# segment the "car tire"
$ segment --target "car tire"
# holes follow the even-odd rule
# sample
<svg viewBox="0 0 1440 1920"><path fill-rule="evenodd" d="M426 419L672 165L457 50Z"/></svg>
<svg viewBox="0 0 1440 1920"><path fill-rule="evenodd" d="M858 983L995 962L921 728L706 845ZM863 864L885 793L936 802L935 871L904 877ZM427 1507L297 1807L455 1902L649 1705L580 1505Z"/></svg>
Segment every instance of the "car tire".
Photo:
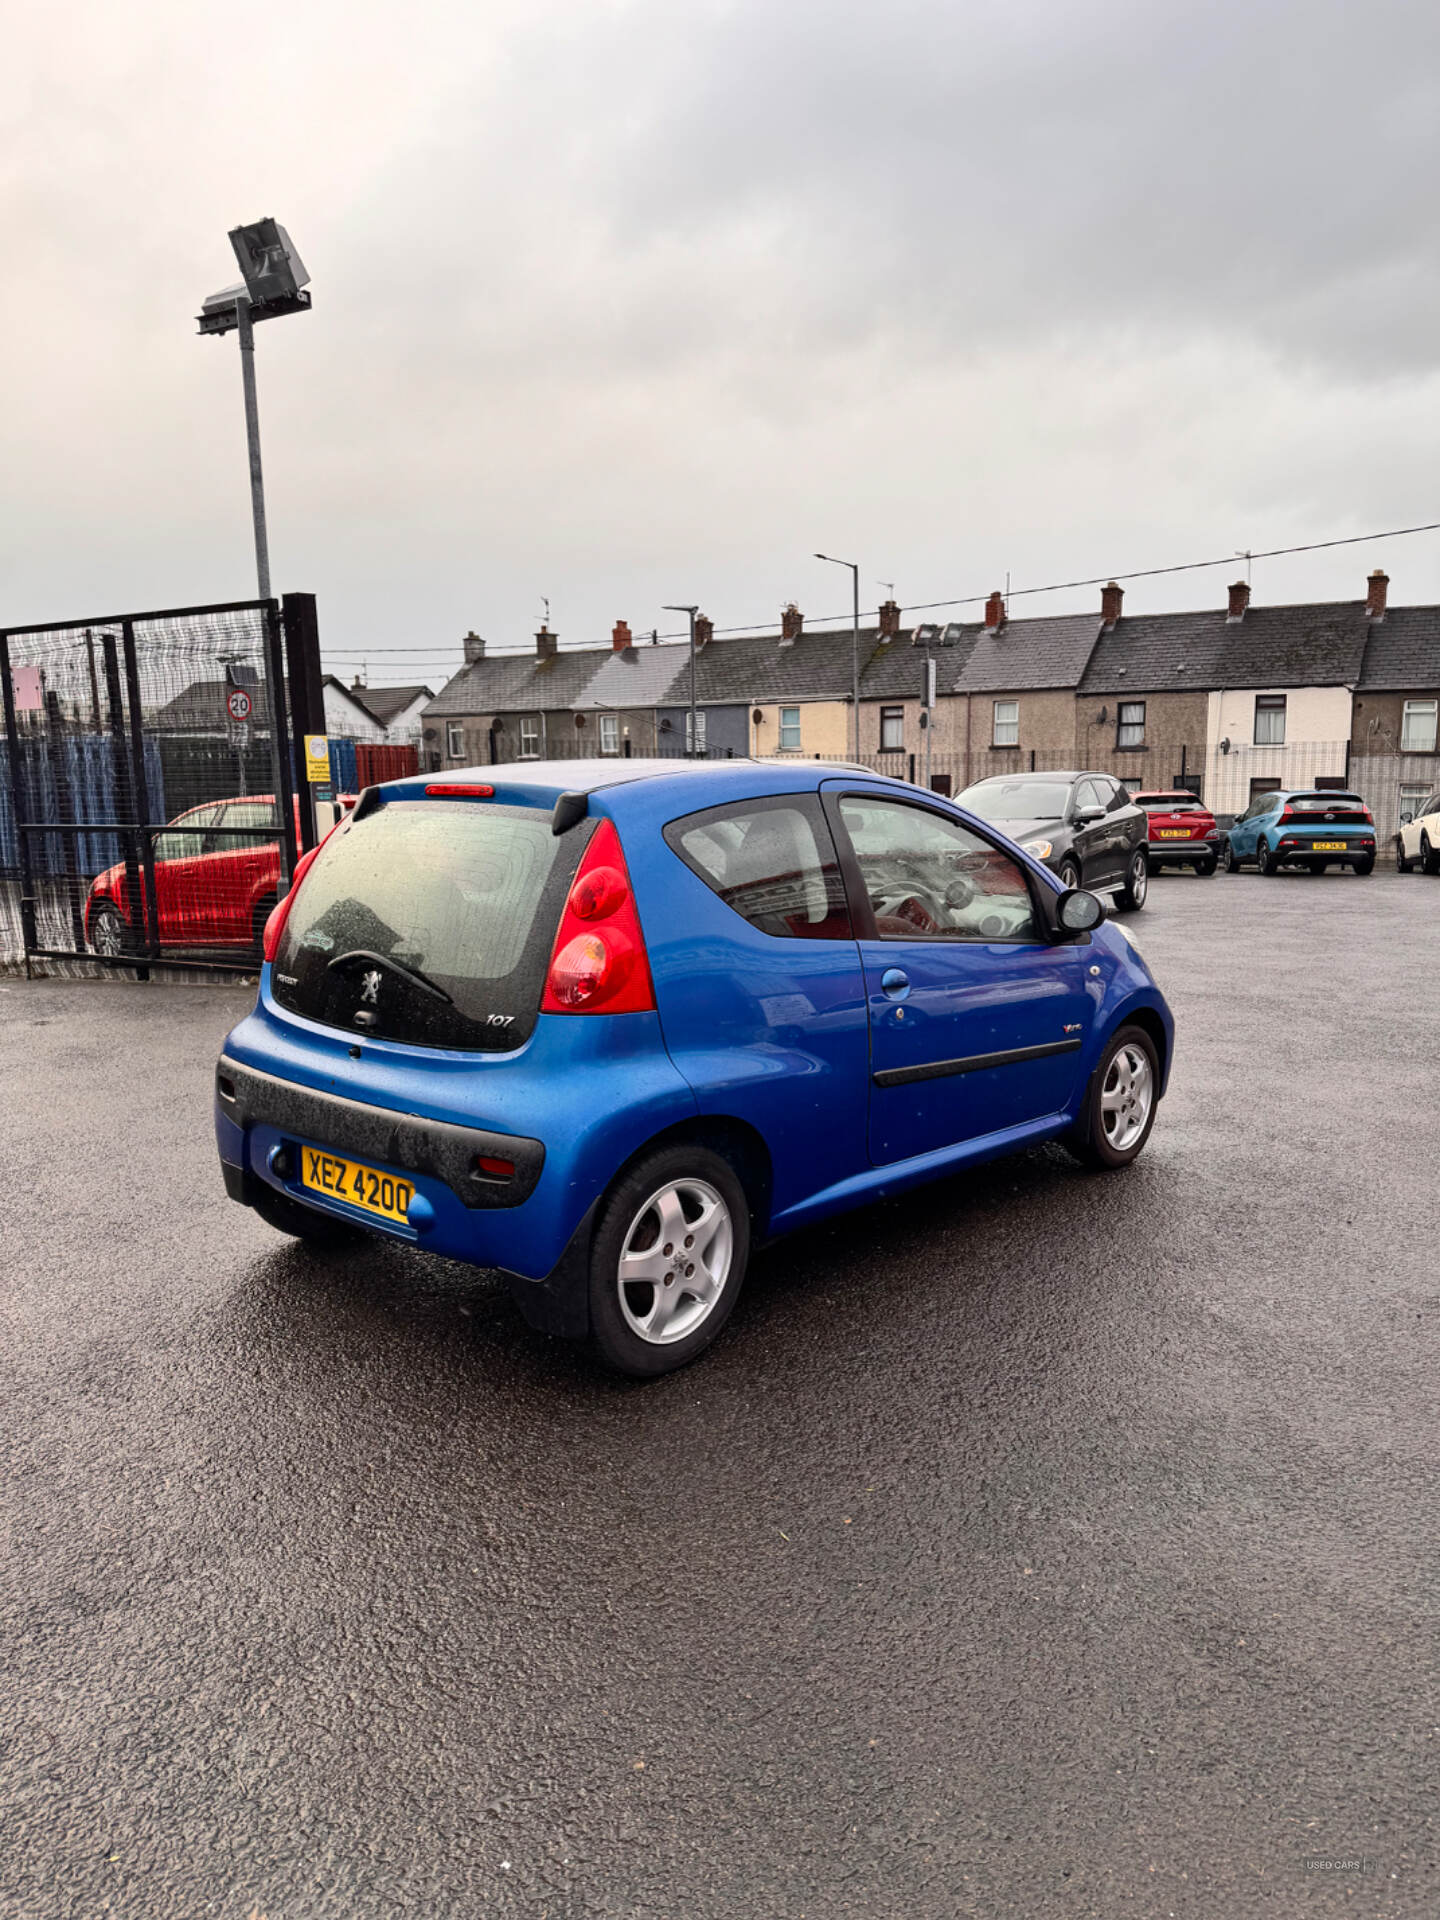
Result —
<svg viewBox="0 0 1440 1920"><path fill-rule="evenodd" d="M1436 856L1430 845L1427 834L1422 832L1420 847L1420 866L1423 873L1432 876L1440 872L1440 857Z"/></svg>
<svg viewBox="0 0 1440 1920"><path fill-rule="evenodd" d="M1261 837L1257 847L1257 864L1259 872L1266 877L1275 877L1278 872L1279 861L1272 853L1267 841Z"/></svg>
<svg viewBox="0 0 1440 1920"><path fill-rule="evenodd" d="M1406 856L1402 837L1397 835L1395 843L1395 853L1397 872L1407 874L1413 871L1415 863Z"/></svg>
<svg viewBox="0 0 1440 1920"><path fill-rule="evenodd" d="M1224 853L1224 863L1225 871L1229 874L1238 874L1241 870L1241 861L1232 844L1227 841Z"/></svg>
<svg viewBox="0 0 1440 1920"><path fill-rule="evenodd" d="M1143 908L1148 892L1149 863L1144 849L1137 849L1130 859L1125 879L1117 893L1117 906L1124 911L1137 911Z"/></svg>
<svg viewBox="0 0 1440 1920"><path fill-rule="evenodd" d="M304 1206L260 1181L253 1181L249 1197L251 1207L265 1223L280 1233L318 1248L352 1244L362 1237L363 1229Z"/></svg>
<svg viewBox="0 0 1440 1920"><path fill-rule="evenodd" d="M1194 869L1198 877L1211 877L1215 874L1217 863L1213 857L1209 859L1197 862Z"/></svg>
<svg viewBox="0 0 1440 1920"><path fill-rule="evenodd" d="M1148 1032L1136 1025L1124 1025L1112 1036L1087 1086L1078 1118L1066 1142L1074 1156L1089 1167L1113 1171L1130 1164L1144 1147L1153 1126L1160 1084L1159 1064L1155 1044ZM1145 1075L1140 1074L1139 1063L1143 1058ZM1127 1069L1131 1077L1126 1086Z"/></svg>
<svg viewBox="0 0 1440 1920"><path fill-rule="evenodd" d="M115 905L102 899L91 911L89 922L89 945L96 954L108 958L128 957L134 947L129 926Z"/></svg>
<svg viewBox="0 0 1440 1920"><path fill-rule="evenodd" d="M1375 858L1373 854L1357 858L1352 864L1353 870L1357 875L1364 876L1372 873L1375 863Z"/></svg>
<svg viewBox="0 0 1440 1920"><path fill-rule="evenodd" d="M743 1283L750 1250L750 1209L745 1189L730 1162L706 1146L682 1143L645 1156L617 1179L598 1216L590 1254L589 1291L591 1338L598 1355L610 1369L633 1378L652 1379L686 1365L707 1349L728 1321ZM684 1229L706 1222L692 1248Z"/></svg>
<svg viewBox="0 0 1440 1920"><path fill-rule="evenodd" d="M1058 874L1062 887L1068 890L1081 888L1082 882L1080 869L1072 859L1067 858L1061 862Z"/></svg>

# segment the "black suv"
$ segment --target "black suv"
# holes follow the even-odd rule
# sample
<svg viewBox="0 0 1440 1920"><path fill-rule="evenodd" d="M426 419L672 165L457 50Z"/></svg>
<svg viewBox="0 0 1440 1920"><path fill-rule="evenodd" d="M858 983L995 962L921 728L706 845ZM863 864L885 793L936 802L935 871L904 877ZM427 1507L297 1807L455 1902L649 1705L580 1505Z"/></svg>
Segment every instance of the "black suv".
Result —
<svg viewBox="0 0 1440 1920"><path fill-rule="evenodd" d="M1058 874L1066 886L1115 893L1117 907L1134 910L1143 907L1148 887L1147 816L1112 775L1091 772L1055 771L998 775L973 784L957 797L957 804L993 823Z"/></svg>

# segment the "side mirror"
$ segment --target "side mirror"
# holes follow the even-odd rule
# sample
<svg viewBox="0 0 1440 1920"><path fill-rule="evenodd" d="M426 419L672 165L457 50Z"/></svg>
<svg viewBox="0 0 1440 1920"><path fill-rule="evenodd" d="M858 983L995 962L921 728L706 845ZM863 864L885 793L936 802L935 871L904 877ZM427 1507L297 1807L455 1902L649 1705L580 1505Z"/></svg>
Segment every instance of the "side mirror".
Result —
<svg viewBox="0 0 1440 1920"><path fill-rule="evenodd" d="M1090 805L1077 809L1074 818L1076 824L1084 825L1092 823L1103 818L1106 811L1104 807L1096 805Z"/></svg>
<svg viewBox="0 0 1440 1920"><path fill-rule="evenodd" d="M1411 823L1414 817L1411 812L1402 812L1399 817L1399 824L1402 826Z"/></svg>
<svg viewBox="0 0 1440 1920"><path fill-rule="evenodd" d="M1056 902L1055 915L1058 927L1065 935L1076 935L1091 931L1100 924L1105 916L1104 904L1097 895L1087 890L1078 888L1065 891Z"/></svg>

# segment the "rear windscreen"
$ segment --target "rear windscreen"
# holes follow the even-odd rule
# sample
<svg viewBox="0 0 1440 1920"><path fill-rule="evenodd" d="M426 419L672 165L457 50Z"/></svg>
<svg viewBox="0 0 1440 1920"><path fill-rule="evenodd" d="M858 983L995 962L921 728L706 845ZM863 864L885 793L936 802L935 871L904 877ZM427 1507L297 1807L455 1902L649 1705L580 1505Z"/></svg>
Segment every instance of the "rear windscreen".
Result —
<svg viewBox="0 0 1440 1920"><path fill-rule="evenodd" d="M1199 801L1187 794L1159 795L1141 795L1133 796L1137 803L1148 812L1176 813L1204 811Z"/></svg>
<svg viewBox="0 0 1440 1920"><path fill-rule="evenodd" d="M1364 803L1360 797L1354 794L1336 791L1292 796L1286 803L1293 814L1324 814L1328 812L1351 812L1363 809Z"/></svg>
<svg viewBox="0 0 1440 1920"><path fill-rule="evenodd" d="M594 824L587 822L557 839L548 813L526 808L426 801L393 803L336 831L301 884L272 968L272 994L280 1006L329 1025L398 1041L445 1048L508 1050L522 1043L533 1029L563 898Z"/></svg>

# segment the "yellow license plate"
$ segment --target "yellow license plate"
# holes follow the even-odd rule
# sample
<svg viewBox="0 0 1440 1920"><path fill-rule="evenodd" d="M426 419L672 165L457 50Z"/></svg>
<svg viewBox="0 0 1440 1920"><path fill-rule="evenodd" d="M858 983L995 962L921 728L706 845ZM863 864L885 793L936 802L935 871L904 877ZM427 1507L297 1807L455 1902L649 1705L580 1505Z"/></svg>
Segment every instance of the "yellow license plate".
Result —
<svg viewBox="0 0 1440 1920"><path fill-rule="evenodd" d="M1180 829L1159 829L1157 837L1180 838L1187 838L1191 837L1188 830Z"/></svg>
<svg viewBox="0 0 1440 1920"><path fill-rule="evenodd" d="M1328 841L1314 841L1312 845L1312 850L1325 852L1344 851L1346 847L1346 842Z"/></svg>
<svg viewBox="0 0 1440 1920"><path fill-rule="evenodd" d="M409 1205L415 1190L408 1180L308 1147L302 1147L302 1185L310 1190L342 1200L368 1213L401 1224L407 1224Z"/></svg>

